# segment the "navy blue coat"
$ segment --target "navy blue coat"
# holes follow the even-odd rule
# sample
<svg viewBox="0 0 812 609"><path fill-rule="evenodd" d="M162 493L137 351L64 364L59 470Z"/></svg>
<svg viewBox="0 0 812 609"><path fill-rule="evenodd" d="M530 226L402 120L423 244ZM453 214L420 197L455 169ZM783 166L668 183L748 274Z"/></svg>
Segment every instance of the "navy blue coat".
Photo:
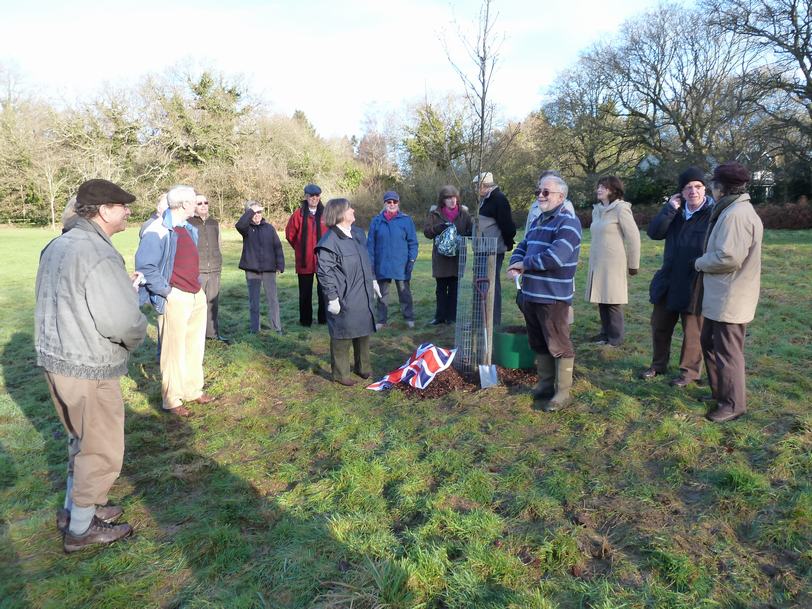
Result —
<svg viewBox="0 0 812 609"><path fill-rule="evenodd" d="M650 284L650 303L655 304L664 299L667 309L671 311L691 313L691 302L692 290L696 273L693 262L703 254L705 240L713 202L710 197L706 197L706 201L703 207L691 216L690 220L685 221L682 209L677 210L667 203L656 217L651 220L647 230L648 236L654 240L665 240L662 269L658 270Z"/></svg>
<svg viewBox="0 0 812 609"><path fill-rule="evenodd" d="M370 224L367 244L369 257L373 267L376 279L410 280L413 264L418 254L418 244L415 225L410 216L400 212L391 220L387 220L382 212L374 217Z"/></svg>
<svg viewBox="0 0 812 609"><path fill-rule="evenodd" d="M263 219L258 225L251 222L253 211L248 209L237 222L235 226L243 238L243 247L239 265L239 269L256 272L283 272L285 267L285 260L281 242L275 228Z"/></svg>
<svg viewBox="0 0 812 609"><path fill-rule="evenodd" d="M316 270L318 281L328 302L338 298L341 309L337 316L327 311L328 330L333 339L347 339L368 336L375 332L375 326L373 308L373 283L374 278L366 247L366 238L362 229L353 226L351 230L352 239L335 227L329 229L316 245L316 253L317 259Z"/></svg>

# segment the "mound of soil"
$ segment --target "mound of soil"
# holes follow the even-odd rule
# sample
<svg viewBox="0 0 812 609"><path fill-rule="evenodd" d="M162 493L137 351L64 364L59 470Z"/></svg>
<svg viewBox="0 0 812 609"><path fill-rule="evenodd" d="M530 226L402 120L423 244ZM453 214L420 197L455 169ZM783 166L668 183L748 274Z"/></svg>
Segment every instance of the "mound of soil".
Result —
<svg viewBox="0 0 812 609"><path fill-rule="evenodd" d="M393 388L403 392L411 397L422 399L438 398L454 391L475 391L480 388L478 374L468 378L452 367L436 375L432 382L423 391L402 383L395 384ZM535 384L537 379L535 371L508 369L496 366L498 377L501 384L508 387L530 387Z"/></svg>

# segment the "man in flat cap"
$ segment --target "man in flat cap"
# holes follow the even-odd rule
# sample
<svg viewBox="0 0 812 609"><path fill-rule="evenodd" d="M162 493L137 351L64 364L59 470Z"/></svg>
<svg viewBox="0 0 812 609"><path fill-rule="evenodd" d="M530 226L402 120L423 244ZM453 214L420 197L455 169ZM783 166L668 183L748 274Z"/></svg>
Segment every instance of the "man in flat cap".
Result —
<svg viewBox="0 0 812 609"><path fill-rule="evenodd" d="M73 552L92 545L111 543L132 534L132 527L127 523L111 524L124 513L120 506L108 505L108 492L119 475L123 461L125 413L119 378L127 372L128 355L144 340L147 322L140 310L134 285L140 277L127 275L123 259L111 242L111 235L125 230L134 196L109 181L94 178L79 186L75 206L76 218L71 229L50 242L42 252L36 281L35 344L38 365L43 368L56 411L68 434L68 467L67 490L64 507L57 515L57 527L64 532L64 552Z"/></svg>
<svg viewBox="0 0 812 609"><path fill-rule="evenodd" d="M321 237L327 230L322 218L324 207L320 200L321 190L317 184L308 184L304 189L304 199L291 216L286 226L285 235L295 254L295 271L297 275L299 291L299 323L303 326L311 326L313 321L312 300L312 292L316 269L315 247ZM326 324L326 303L318 282L316 286L318 303L317 320L319 324Z"/></svg>
<svg viewBox="0 0 812 609"><path fill-rule="evenodd" d="M701 314L705 317L700 339L713 399L718 406L706 415L713 422L725 422L740 417L746 410L744 342L746 325L753 320L759 297L761 266L761 247L763 236L763 225L750 202L747 185L750 180L750 172L738 162L728 162L715 167L712 180L713 195L717 202L712 210L703 255L695 260L695 268L702 276Z"/></svg>
<svg viewBox="0 0 812 609"><path fill-rule="evenodd" d="M203 366L207 312L206 296L201 286L197 229L188 222L195 212L197 194L191 186L177 185L167 192L168 210L146 227L135 255L135 268L145 276L140 295L141 305L150 302L157 313L161 348L160 353L160 365L162 380L163 409L173 415L188 417L192 413L183 403L207 404L215 399L203 392L204 379Z"/></svg>

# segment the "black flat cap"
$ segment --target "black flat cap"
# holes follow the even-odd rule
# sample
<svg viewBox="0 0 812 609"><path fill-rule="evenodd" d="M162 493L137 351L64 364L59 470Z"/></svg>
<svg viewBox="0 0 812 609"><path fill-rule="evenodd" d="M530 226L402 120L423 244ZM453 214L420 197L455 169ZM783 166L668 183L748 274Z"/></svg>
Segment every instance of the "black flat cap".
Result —
<svg viewBox="0 0 812 609"><path fill-rule="evenodd" d="M136 197L123 189L114 183L103 179L92 179L85 182L79 187L76 198L78 203L85 205L124 204L129 204L135 201Z"/></svg>

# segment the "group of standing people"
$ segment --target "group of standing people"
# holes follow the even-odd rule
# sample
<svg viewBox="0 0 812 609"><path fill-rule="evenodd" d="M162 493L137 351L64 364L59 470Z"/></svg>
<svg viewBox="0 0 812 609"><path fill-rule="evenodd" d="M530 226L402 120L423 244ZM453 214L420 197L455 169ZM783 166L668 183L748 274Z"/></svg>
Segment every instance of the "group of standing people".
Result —
<svg viewBox="0 0 812 609"><path fill-rule="evenodd" d="M163 409L187 417L190 403L207 404L215 399L204 392L203 359L206 338L223 340L217 318L222 260L219 225L208 213L208 200L189 186L174 186L159 200L155 215L143 225L132 276L109 238L126 228L134 196L112 182L95 179L80 185L66 230L42 251L36 282L35 349L59 417L68 435L68 473L65 503L56 515L66 553L130 536L133 527L121 521L122 507L108 504L108 492L121 471L124 448L124 408L119 378L126 373L129 354L145 340L147 321L139 306L149 303L157 313ZM678 388L699 380L704 361L715 406L706 416L715 423L733 420L746 411L744 352L746 326L754 317L759 295L763 228L746 192L750 172L735 161L714 168L710 196L703 171L691 167L679 176L678 189L647 228L650 238L665 241L663 264L650 284L653 355L651 366L639 374L645 380L667 373L673 329L681 320L684 333L679 375L670 382ZM316 282L318 297L317 321L329 325L332 379L348 386L371 376L369 338L387 319L385 297L393 280L407 325L415 322L409 283L418 250L414 222L399 209L399 196L393 190L384 194L384 208L370 226L369 237L355 225L355 212L347 198L335 198L322 205L318 185L307 185L304 199L289 221L284 234L295 252L301 325L312 325L312 288ZM575 276L581 247L581 225L568 200L568 184L554 171L541 175L528 229L508 261L507 276L521 276L522 308L532 349L536 352L538 380L532 391L535 406L549 412L570 404L575 352L570 335ZM623 343L623 305L628 302L626 278L639 270L640 238L619 179L610 175L597 182L586 298L599 306L602 330L595 341L613 347ZM264 286L273 330L281 331L275 276L285 270L281 241L258 203L250 200L236 227L244 239L240 264L248 283L250 331L259 331L259 294ZM471 235L474 222L454 186L444 186L427 215L423 233L434 240L432 262L437 301L433 325L455 321L458 262L455 252L439 251L437 238L451 227L461 236ZM478 176L481 233L498 239L497 269L512 246L515 232L507 199L487 173ZM495 324L501 291L496 283Z"/></svg>
<svg viewBox="0 0 812 609"><path fill-rule="evenodd" d="M665 242L663 262L650 284L652 348L652 364L638 375L644 381L667 373L672 337L677 321L682 322L683 338L678 375L669 381L672 387L684 387L700 380L703 362L707 370L711 394L706 399L716 405L706 415L713 422L731 421L746 412L744 349L746 326L754 317L760 289L762 223L751 204L746 190L751 174L737 161L717 165L710 181L712 195L707 195L705 173L692 166L679 175L678 189L648 226L648 236ZM545 411L555 411L569 404L574 352L570 338L571 322L562 312L573 304L575 270L581 245L581 224L566 204L568 187L555 172L544 172L537 186L537 203L524 238L509 259L508 277L522 276L522 309L528 329L530 347L535 351L538 380L532 391L535 405ZM637 275L640 261L640 236L621 182L616 176L605 176L598 181L591 225L591 241L585 300L598 305L601 330L591 341L611 347L619 347L624 339L624 307L628 302L627 276Z"/></svg>

